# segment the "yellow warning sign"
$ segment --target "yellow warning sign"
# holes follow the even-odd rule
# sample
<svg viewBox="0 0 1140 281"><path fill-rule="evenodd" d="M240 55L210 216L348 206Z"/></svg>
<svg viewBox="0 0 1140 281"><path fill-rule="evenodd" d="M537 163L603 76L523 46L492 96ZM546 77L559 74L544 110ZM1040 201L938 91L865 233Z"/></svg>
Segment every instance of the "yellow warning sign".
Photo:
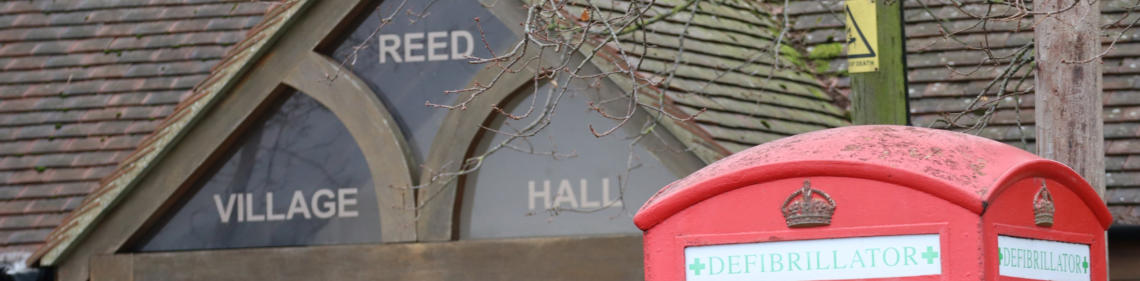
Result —
<svg viewBox="0 0 1140 281"><path fill-rule="evenodd" d="M847 44L848 72L853 73L874 72L878 70L878 44L876 12L876 7L875 0L845 0Z"/></svg>

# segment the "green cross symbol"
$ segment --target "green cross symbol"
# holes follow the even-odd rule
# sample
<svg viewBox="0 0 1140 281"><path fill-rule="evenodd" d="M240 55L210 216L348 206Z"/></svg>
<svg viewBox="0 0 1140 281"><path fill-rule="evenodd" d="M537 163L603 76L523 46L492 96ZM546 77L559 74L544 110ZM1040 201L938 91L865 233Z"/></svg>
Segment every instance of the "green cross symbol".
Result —
<svg viewBox="0 0 1140 281"><path fill-rule="evenodd" d="M687 267L691 270L694 271L694 275L695 275L699 276L701 271L705 269L706 265L701 263L698 258L694 258L694 262Z"/></svg>
<svg viewBox="0 0 1140 281"><path fill-rule="evenodd" d="M1003 258L1003 254L1001 252L1001 248L999 248L999 263Z"/></svg>
<svg viewBox="0 0 1140 281"><path fill-rule="evenodd" d="M922 253L922 258L926 259L927 263L929 264L933 264L934 259L939 257L938 252L934 251L933 247L929 246L928 245L926 252Z"/></svg>
<svg viewBox="0 0 1140 281"><path fill-rule="evenodd" d="M1085 257L1085 259L1083 263L1082 264L1082 268L1083 268L1085 273L1087 273L1087 272L1089 265L1087 257Z"/></svg>

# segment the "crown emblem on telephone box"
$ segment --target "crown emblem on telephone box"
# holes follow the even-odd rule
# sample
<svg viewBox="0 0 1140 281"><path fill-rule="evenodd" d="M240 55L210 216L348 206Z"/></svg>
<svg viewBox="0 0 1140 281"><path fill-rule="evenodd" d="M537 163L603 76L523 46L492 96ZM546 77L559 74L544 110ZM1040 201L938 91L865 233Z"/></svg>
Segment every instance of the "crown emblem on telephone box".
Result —
<svg viewBox="0 0 1140 281"><path fill-rule="evenodd" d="M795 228L802 227L825 226L830 224L833 215L836 208L836 202L825 192L811 188L810 181L805 180L803 187L789 195L780 208L785 218L788 227Z"/></svg>
<svg viewBox="0 0 1140 281"><path fill-rule="evenodd" d="M1048 190L1044 180L1042 180L1041 187L1034 197L1033 205L1034 207L1035 221L1036 225L1044 227L1049 227L1053 225L1054 221L1054 215L1055 209L1052 197Z"/></svg>

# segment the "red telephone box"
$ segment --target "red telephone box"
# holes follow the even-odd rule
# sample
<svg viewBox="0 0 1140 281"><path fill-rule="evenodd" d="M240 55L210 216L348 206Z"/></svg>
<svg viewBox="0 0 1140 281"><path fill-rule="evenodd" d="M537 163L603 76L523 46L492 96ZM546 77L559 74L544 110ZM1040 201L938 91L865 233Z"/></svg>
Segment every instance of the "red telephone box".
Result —
<svg viewBox="0 0 1140 281"><path fill-rule="evenodd" d="M734 154L663 188L642 207L633 220L644 232L645 270L648 281L772 280L1106 280L1105 231L1113 220L1102 200L1080 176L1062 164L992 140L949 131L899 126L854 126L814 132L778 140Z"/></svg>

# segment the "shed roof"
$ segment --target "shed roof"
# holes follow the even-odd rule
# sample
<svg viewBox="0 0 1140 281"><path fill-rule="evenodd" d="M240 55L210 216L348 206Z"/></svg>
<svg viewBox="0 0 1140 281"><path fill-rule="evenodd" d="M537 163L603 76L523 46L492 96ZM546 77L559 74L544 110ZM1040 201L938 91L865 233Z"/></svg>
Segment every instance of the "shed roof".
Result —
<svg viewBox="0 0 1140 281"><path fill-rule="evenodd" d="M836 176L864 178L895 183L923 191L958 205L977 214L982 214L988 201L1005 185L1026 177L1041 176L1057 180L1077 193L1101 220L1106 229L1113 219L1096 193L1080 176L1062 164L1042 158L1015 147L984 138L950 131L915 127L875 125L871 126L851 126L803 134L778 140L748 149L721 160L665 187L650 199L635 216L634 221L640 229L647 230L687 207L714 196L759 182L792 177L815 176Z"/></svg>
<svg viewBox="0 0 1140 281"><path fill-rule="evenodd" d="M191 95L190 88L203 80L233 44L237 43L274 2L227 1L121 0L117 1L13 1L0 3L0 252L31 252L41 245L50 231L62 222L67 214L78 207L88 194L139 146L144 137L160 126L161 120L173 112L177 104Z"/></svg>
<svg viewBox="0 0 1140 281"><path fill-rule="evenodd" d="M686 6L687 0L640 1L641 8L652 4L642 16L648 18L667 15L663 20L650 23L638 30L621 36L619 42L607 43L609 55L601 57L614 63L613 68L627 69L635 65L642 80L660 83L651 90L640 90L646 105L656 107L659 100L665 100L663 108L678 116L696 116L693 120L663 122L668 129L707 163L752 146L792 135L851 124L847 112L833 96L826 93L823 86L796 58L785 53L790 49L786 42L777 43L779 25L768 7L756 1L712 0L698 1L694 6ZM630 9L631 1L593 0L577 0L566 6L569 15L579 15L588 9L594 12L594 7L604 12L592 18L603 20L623 15ZM609 75L626 92L632 92L633 81L623 75ZM773 54L774 49L781 49L780 54ZM619 49L628 56L620 56Z"/></svg>
<svg viewBox="0 0 1140 281"><path fill-rule="evenodd" d="M1019 11L1003 4L976 0L962 1L920 0L901 2L906 6L904 11L908 72L908 91L911 118L915 126L946 128L945 124L935 122L951 114L966 111L969 104L996 77L1005 69L1006 62L983 61L986 55L985 45L997 56L1007 56L1033 40L1033 16L1015 20L995 20L983 25L966 13L1003 18ZM1140 30L1126 27L1138 18L1134 1L1109 0L1098 1L1104 26L1103 47L1107 49L1113 36L1119 36L1119 40L1103 57L1103 85L1106 185L1105 199L1118 224L1140 225L1140 75ZM1003 99L994 99L998 86L986 92L990 102L999 102L998 109L978 135L1020 147L1031 152L1036 151L1035 144L1033 81L1032 67L1024 67L1014 78ZM843 1L793 0L787 9L793 19L796 34L803 34L797 39L806 54L815 48L840 46L844 36ZM818 74L832 77L837 89L847 91L850 81L842 74L846 64L846 58L837 57L833 60L822 60L824 72ZM978 110L972 110L958 125L971 126L977 122ZM1028 91L1024 96L1009 95L1014 91ZM1023 83L1017 81L1021 77L1028 77Z"/></svg>

